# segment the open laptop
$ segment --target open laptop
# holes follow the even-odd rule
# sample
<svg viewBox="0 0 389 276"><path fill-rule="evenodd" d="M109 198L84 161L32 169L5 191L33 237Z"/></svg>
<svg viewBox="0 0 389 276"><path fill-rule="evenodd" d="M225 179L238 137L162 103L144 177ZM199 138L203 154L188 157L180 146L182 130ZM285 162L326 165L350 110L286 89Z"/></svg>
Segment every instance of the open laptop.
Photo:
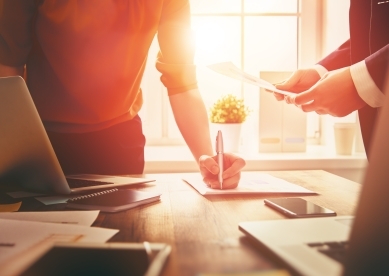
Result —
<svg viewBox="0 0 389 276"><path fill-rule="evenodd" d="M30 191L57 194L65 194L85 192L89 190L104 189L134 184L147 183L155 180L143 178L86 174L82 175L74 175L65 177L48 137L24 80L20 77L7 77L5 78L0 78L0 183L15 184L19 185L25 189Z"/></svg>
<svg viewBox="0 0 389 276"><path fill-rule="evenodd" d="M239 222L239 229L274 253L289 265L298 274L311 276L320 275L326 276L335 275L389 275L389 130L389 72L388 70L386 88L386 98L384 106L381 108L373 138L371 154L369 158L369 165L366 172L355 217L312 218L284 220Z"/></svg>

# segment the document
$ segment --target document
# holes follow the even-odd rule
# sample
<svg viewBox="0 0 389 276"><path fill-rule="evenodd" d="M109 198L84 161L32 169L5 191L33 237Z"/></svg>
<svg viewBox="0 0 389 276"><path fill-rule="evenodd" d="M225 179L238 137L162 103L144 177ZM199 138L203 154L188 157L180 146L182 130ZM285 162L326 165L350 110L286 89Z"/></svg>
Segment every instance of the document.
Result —
<svg viewBox="0 0 389 276"><path fill-rule="evenodd" d="M4 271L1 268L6 265L9 260L17 256L27 250L37 245L46 241L54 242L59 241L88 242L105 242L118 232L118 230L75 225L26 221L4 219L0 219L0 271Z"/></svg>
<svg viewBox="0 0 389 276"><path fill-rule="evenodd" d="M221 62L223 63L211 64L213 65L208 65L208 69L209 68L216 72L232 78L246 82L266 89L272 91L285 95L296 95L295 93L277 89L274 85L258 77L254 76L251 75L241 70L231 62Z"/></svg>
<svg viewBox="0 0 389 276"><path fill-rule="evenodd" d="M81 225L86 226L91 226L96 219L100 211L45 211L43 212L20 212L4 213L0 213L0 219L7 219L27 221L45 222L65 224Z"/></svg>
<svg viewBox="0 0 389 276"><path fill-rule="evenodd" d="M67 196L61 195L57 196L52 196L36 197L35 199L46 205L61 204L67 203L67 201L71 198L75 196L73 195L69 195Z"/></svg>
<svg viewBox="0 0 389 276"><path fill-rule="evenodd" d="M222 189L224 190L210 188L203 182L202 177L198 174L182 179L189 184L201 194L204 195L211 195L234 194L265 194L280 193L303 194L317 194L312 191L295 184L289 182L279 178L263 173L258 173L246 175L242 174L241 179L237 188L233 189Z"/></svg>

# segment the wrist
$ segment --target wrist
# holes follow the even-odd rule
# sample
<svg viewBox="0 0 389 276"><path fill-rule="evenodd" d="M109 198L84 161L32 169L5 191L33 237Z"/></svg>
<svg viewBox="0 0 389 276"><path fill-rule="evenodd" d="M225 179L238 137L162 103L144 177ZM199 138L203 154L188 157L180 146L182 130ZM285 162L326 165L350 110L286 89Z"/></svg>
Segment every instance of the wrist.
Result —
<svg viewBox="0 0 389 276"><path fill-rule="evenodd" d="M328 70L323 66L319 64L316 64L311 68L314 69L319 75L321 79L327 72L328 74Z"/></svg>

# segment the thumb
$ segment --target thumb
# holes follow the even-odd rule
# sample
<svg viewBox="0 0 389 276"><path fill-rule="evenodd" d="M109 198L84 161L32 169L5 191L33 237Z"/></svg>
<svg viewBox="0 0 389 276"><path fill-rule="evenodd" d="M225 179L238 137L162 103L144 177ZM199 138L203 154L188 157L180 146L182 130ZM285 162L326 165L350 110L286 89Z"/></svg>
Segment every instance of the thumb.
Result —
<svg viewBox="0 0 389 276"><path fill-rule="evenodd" d="M288 90L288 91L298 83L301 77L301 75L299 71L295 71L290 77L281 83L275 85L276 88L282 90Z"/></svg>

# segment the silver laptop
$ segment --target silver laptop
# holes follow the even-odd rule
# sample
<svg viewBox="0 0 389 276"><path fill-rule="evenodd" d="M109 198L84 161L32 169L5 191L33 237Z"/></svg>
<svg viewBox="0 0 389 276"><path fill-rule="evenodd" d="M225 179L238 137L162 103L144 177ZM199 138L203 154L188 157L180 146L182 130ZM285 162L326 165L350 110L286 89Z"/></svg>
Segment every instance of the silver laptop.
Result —
<svg viewBox="0 0 389 276"><path fill-rule="evenodd" d="M336 275L389 275L389 70L387 78L385 105L381 109L373 138L371 154L369 158L369 165L366 172L355 217L344 217L318 218L243 222L239 223L239 229L284 260L297 274L314 276L319 275L325 276Z"/></svg>
<svg viewBox="0 0 389 276"><path fill-rule="evenodd" d="M84 192L89 190L104 189L134 184L147 183L155 180L143 178L84 174L65 177L42 123L24 80L20 77L8 77L6 78L0 78L0 183L13 184L19 185L24 189L37 192L61 194L66 194Z"/></svg>

